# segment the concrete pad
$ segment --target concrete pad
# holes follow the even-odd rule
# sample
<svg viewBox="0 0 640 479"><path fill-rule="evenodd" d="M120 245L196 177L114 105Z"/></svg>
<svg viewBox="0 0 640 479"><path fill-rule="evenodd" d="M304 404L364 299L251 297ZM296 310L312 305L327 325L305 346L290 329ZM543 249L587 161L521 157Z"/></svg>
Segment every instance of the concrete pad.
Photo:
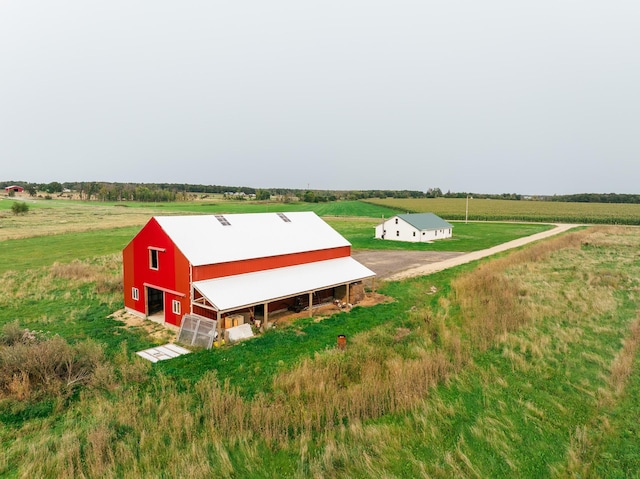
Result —
<svg viewBox="0 0 640 479"><path fill-rule="evenodd" d="M137 352L136 354L143 358L155 363L161 360L166 360L174 358L184 354L190 353L190 351L186 349L171 343L164 345Z"/></svg>

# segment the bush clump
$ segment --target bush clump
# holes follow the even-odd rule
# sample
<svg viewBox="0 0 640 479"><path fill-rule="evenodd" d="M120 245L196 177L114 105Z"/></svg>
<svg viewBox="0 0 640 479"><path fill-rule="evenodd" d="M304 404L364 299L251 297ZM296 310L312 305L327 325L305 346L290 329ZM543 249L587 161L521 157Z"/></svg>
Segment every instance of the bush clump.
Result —
<svg viewBox="0 0 640 479"><path fill-rule="evenodd" d="M70 345L62 337L43 338L35 332L20 327L17 322L5 324L0 335L0 397L18 400L39 400L48 396L69 397L75 389L92 381L95 371L106 360L102 346L89 340Z"/></svg>
<svg viewBox="0 0 640 479"><path fill-rule="evenodd" d="M23 202L14 202L12 205L11 209L14 215L21 215L25 214L29 211L29 207L27 203Z"/></svg>

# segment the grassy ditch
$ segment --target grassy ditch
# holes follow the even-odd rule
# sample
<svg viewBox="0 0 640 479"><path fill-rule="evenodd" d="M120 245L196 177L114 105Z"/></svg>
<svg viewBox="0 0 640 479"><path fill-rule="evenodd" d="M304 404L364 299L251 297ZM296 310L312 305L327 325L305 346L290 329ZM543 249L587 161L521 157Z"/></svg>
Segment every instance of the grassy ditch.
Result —
<svg viewBox="0 0 640 479"><path fill-rule="evenodd" d="M119 327L105 349L110 379L79 391L73 401L56 406L51 413L0 428L6 455L0 462L0 474L37 477L209 477L214 474L226 477L571 477L600 477L611 465L621 478L633 475L638 440L627 424L637 409L637 343L640 300L640 266L636 260L640 239L632 229L589 229L539 243L492 260L427 277L386 284L382 292L396 298L394 303L359 309L316 323L304 320L243 345L175 360L151 371L134 371L135 364L121 347L129 330ZM335 333L349 327L347 351L335 349ZM83 282L67 271L68 279L52 277L41 282L51 287L56 281ZM96 281L88 281L96 298L108 300L110 293L96 293ZM59 329L61 335L71 334L73 321Z"/></svg>

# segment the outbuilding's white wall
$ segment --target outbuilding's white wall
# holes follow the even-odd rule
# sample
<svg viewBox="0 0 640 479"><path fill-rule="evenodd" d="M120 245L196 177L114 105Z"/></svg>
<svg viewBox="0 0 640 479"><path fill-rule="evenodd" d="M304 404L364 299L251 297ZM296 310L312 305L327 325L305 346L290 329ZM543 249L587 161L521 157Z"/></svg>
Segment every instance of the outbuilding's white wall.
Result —
<svg viewBox="0 0 640 479"><path fill-rule="evenodd" d="M405 221L397 217L393 217L376 226L375 233L375 237L379 239L413 242L425 242L448 238L452 237L452 228L423 231L422 232Z"/></svg>

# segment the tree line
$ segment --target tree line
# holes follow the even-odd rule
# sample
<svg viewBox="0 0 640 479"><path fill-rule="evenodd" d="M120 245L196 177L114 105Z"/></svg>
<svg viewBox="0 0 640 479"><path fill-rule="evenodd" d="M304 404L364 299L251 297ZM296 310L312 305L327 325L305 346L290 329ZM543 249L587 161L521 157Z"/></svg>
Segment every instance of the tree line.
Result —
<svg viewBox="0 0 640 479"><path fill-rule="evenodd" d="M631 203L640 204L640 194L588 193L565 195L555 195L525 196L515 193L488 194L484 193L442 191L439 187L429 187L426 191L412 190L383 190L379 189L367 190L322 190L275 188L256 188L244 186L235 186L171 183L129 183L107 182L63 182L37 183L13 181L0 182L1 189L13 185L20 185L32 196L37 196L41 192L51 195L62 196L66 193L76 193L84 200L111 201L167 202L191 200L196 195L221 194L233 199L249 197L258 200L268 200L274 196L287 199L294 198L307 202L327 202L341 200L354 200L376 198L462 198L471 197L479 199L529 200L565 202L613 203Z"/></svg>
<svg viewBox="0 0 640 479"><path fill-rule="evenodd" d="M625 203L640 204L640 194L625 194L609 193L605 194L589 193L580 193L582 194L560 195L547 197L548 201L569 202L594 203Z"/></svg>

